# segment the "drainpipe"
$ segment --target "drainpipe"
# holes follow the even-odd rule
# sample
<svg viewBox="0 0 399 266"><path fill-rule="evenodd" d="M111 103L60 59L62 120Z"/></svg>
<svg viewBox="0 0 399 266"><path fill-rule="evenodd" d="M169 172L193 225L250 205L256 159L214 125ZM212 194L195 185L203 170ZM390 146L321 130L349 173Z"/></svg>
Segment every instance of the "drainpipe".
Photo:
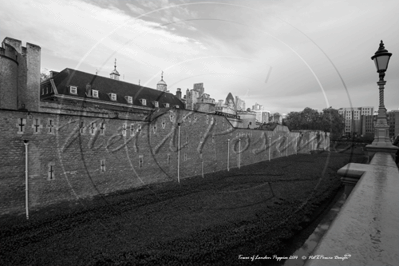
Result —
<svg viewBox="0 0 399 266"><path fill-rule="evenodd" d="M177 173L178 183L180 183L180 132L181 134L180 129L180 123L178 123L178 167L177 171L178 171Z"/></svg>
<svg viewBox="0 0 399 266"><path fill-rule="evenodd" d="M24 140L25 150L25 199L26 215L26 219L29 220L29 185L28 178L29 174L28 169L28 140Z"/></svg>
<svg viewBox="0 0 399 266"><path fill-rule="evenodd" d="M228 143L227 156L227 171L229 171L229 149L230 145L229 142L230 144L230 139L228 139Z"/></svg>

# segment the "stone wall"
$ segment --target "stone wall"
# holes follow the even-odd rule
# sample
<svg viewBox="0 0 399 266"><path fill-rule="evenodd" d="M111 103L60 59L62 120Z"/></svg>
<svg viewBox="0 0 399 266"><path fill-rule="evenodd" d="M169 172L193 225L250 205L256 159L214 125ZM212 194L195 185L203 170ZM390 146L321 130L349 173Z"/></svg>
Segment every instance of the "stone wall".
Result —
<svg viewBox="0 0 399 266"><path fill-rule="evenodd" d="M39 207L62 201L68 201L137 187L152 183L172 181L236 167L298 153L307 153L316 148L328 148L329 140L325 135L314 132L278 132L244 129L235 129L224 116L211 115L187 110L171 109L148 122L130 120L31 112L0 110L0 161L0 214L15 212L24 213L25 191L25 151L24 140L28 140L28 149L29 201L31 207Z"/></svg>

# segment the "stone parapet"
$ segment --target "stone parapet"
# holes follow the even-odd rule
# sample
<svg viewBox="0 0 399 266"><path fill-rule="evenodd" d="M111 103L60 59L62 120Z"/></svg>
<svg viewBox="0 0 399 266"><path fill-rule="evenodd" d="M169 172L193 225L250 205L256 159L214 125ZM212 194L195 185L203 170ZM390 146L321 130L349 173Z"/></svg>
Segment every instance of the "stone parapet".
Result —
<svg viewBox="0 0 399 266"><path fill-rule="evenodd" d="M384 142L386 143L374 143L366 146L367 156L368 154L369 158L373 157L377 152L389 153L395 160L396 154L399 148L393 145L389 142Z"/></svg>
<svg viewBox="0 0 399 266"><path fill-rule="evenodd" d="M359 179L353 190L350 194L340 212L306 263L305 266L324 265L398 265L399 259L399 253L397 248L399 244L399 233L398 229L399 219L399 212L397 206L399 199L399 170L389 153L376 153L369 165L355 164L351 163L339 170L339 174L344 174L346 178Z"/></svg>

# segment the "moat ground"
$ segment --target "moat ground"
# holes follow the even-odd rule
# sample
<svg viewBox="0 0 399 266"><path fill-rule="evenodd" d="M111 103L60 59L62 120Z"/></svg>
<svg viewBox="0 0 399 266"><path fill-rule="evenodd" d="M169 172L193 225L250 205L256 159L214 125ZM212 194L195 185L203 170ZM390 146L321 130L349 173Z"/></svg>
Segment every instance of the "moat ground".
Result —
<svg viewBox="0 0 399 266"><path fill-rule="evenodd" d="M276 264L276 259L252 261L247 257L256 256L288 256L294 251L292 243L296 246L307 239L303 231L311 231L308 226L314 224L341 188L340 178L336 174L338 169L349 162L363 162L365 158L360 148L346 150L345 153L329 152L295 155L226 171L188 179L183 179L180 184L173 182L158 184L106 196L55 205L31 213L30 220L26 221L24 216L0 216L0 265L176 265L215 265Z"/></svg>

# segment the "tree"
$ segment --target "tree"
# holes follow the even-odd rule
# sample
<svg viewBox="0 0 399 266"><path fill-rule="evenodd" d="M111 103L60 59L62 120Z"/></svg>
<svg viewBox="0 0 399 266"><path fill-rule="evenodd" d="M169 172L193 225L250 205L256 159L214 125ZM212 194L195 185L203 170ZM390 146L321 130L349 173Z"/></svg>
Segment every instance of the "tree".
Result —
<svg viewBox="0 0 399 266"><path fill-rule="evenodd" d="M318 111L307 107L301 112L289 112L285 120L285 124L289 127L290 130L321 130L320 120L320 115Z"/></svg>
<svg viewBox="0 0 399 266"><path fill-rule="evenodd" d="M273 114L272 117L272 121L275 123L279 124L280 123L280 119L281 115L277 112Z"/></svg>
<svg viewBox="0 0 399 266"><path fill-rule="evenodd" d="M321 129L326 132L330 132L332 134L331 138L337 138L341 136L345 126L345 121L342 115L339 114L338 110L331 108L325 108L327 109L323 109L323 111L321 115Z"/></svg>
<svg viewBox="0 0 399 266"><path fill-rule="evenodd" d="M291 130L299 130L301 127L301 116L300 112L291 112L289 113L288 113L284 121L284 124Z"/></svg>
<svg viewBox="0 0 399 266"><path fill-rule="evenodd" d="M41 69L40 78L40 82L41 82L49 78L50 76L50 74L47 68L43 68L45 69Z"/></svg>
<svg viewBox="0 0 399 266"><path fill-rule="evenodd" d="M290 130L320 130L331 133L333 137L338 137L342 134L345 124L344 118L339 114L338 110L331 108L326 108L320 113L316 110L307 107L303 111L299 112L290 112L287 116L285 120L285 124L289 127Z"/></svg>

